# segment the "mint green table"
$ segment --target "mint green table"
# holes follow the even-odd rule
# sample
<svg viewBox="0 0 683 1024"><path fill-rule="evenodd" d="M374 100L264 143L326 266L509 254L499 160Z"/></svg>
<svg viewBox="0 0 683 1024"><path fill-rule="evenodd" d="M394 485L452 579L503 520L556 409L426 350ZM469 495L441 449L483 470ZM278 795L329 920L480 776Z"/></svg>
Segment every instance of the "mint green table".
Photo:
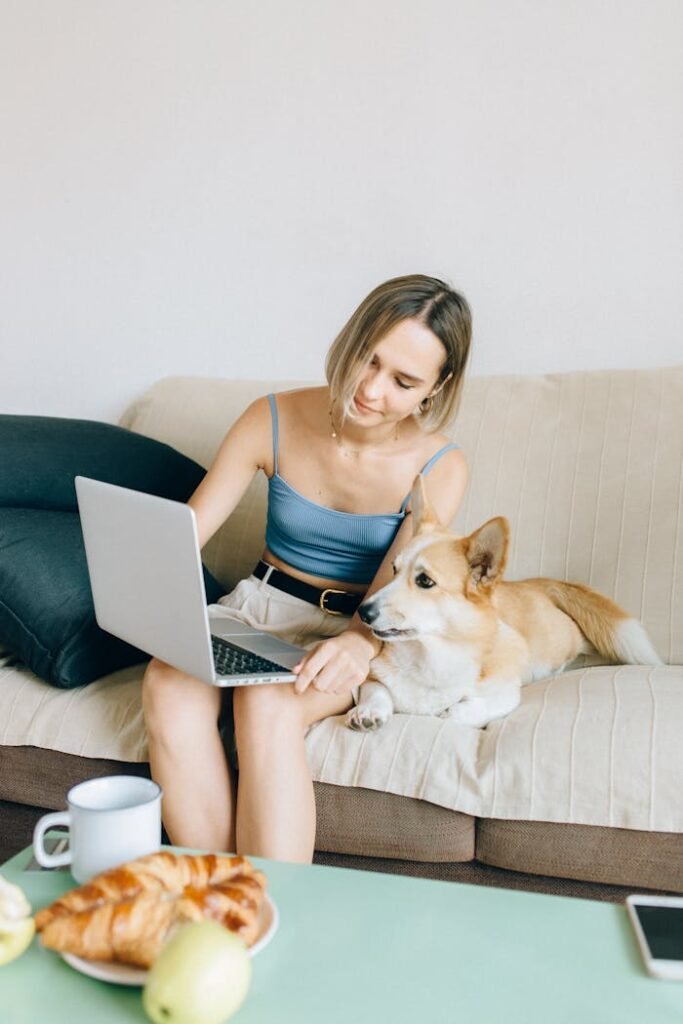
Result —
<svg viewBox="0 0 683 1024"><path fill-rule="evenodd" d="M269 878L269 890L280 911L280 928L269 945L254 957L252 991L233 1020L238 1024L438 1024L634 1024L683 1023L683 984L653 980L644 972L623 906L317 866L302 866L259 861ZM125 1024L146 1021L139 989L118 987L82 976L36 940L24 956L0 969L0 1021L4 1024L90 1024L94 1022ZM21 885L36 911L74 884L68 872L24 871L32 856L26 849L0 869L7 880Z"/></svg>

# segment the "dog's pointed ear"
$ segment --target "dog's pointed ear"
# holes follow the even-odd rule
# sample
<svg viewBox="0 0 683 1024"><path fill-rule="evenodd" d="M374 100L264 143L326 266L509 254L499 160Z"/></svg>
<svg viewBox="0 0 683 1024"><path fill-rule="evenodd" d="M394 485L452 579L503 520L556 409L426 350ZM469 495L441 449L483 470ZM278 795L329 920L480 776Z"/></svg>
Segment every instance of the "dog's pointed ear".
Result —
<svg viewBox="0 0 683 1024"><path fill-rule="evenodd" d="M466 538L464 538L465 551L470 571L471 582L477 587L494 585L501 578L506 565L509 539L509 522L503 517L497 517L488 521Z"/></svg>
<svg viewBox="0 0 683 1024"><path fill-rule="evenodd" d="M410 505L413 517L413 534L432 531L441 525L426 495L422 474L418 474L412 488Z"/></svg>

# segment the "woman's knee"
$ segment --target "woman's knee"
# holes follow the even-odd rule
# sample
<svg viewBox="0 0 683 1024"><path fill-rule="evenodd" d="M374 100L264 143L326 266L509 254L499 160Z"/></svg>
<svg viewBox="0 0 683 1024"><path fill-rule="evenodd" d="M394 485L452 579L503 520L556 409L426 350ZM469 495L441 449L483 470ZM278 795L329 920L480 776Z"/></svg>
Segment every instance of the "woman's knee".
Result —
<svg viewBox="0 0 683 1024"><path fill-rule="evenodd" d="M291 684L276 684L272 685L235 687L233 702L233 710L235 726L238 731L247 730L260 733L286 728L301 729L305 728L300 701Z"/></svg>
<svg viewBox="0 0 683 1024"><path fill-rule="evenodd" d="M216 723L220 710L221 691L214 688L156 659L152 659L145 672L142 687L142 705L147 729L155 735L173 732L187 733L189 727L194 723Z"/></svg>
<svg viewBox="0 0 683 1024"><path fill-rule="evenodd" d="M142 686L142 694L143 708L145 715L158 713L162 713L165 707L174 699L174 695L177 672L170 666L156 659L151 659L145 671Z"/></svg>

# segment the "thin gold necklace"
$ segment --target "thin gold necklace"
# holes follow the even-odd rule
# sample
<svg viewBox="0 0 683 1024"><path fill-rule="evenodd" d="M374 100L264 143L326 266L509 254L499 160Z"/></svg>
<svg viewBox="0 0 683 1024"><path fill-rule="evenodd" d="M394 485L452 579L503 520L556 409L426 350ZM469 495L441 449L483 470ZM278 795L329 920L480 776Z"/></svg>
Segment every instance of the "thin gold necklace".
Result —
<svg viewBox="0 0 683 1024"><path fill-rule="evenodd" d="M334 420L332 407L330 406L328 410L332 439L336 440L337 446L341 449L344 454L349 454L358 455L365 452L378 450L385 445L385 441L376 446L370 446L359 448L352 448L344 441L341 426L337 429ZM399 423L397 422L394 426L392 442L396 443L399 439ZM386 439L389 440L389 434Z"/></svg>

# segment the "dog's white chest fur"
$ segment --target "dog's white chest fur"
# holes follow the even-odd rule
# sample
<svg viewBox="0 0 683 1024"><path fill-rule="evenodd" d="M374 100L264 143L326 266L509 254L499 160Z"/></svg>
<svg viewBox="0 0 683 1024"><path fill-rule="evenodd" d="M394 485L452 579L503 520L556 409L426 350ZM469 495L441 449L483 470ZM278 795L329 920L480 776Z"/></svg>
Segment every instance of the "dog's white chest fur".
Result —
<svg viewBox="0 0 683 1024"><path fill-rule="evenodd" d="M395 712L418 714L441 714L453 705L474 692L479 674L479 665L473 650L466 645L457 646L434 635L427 644L417 641L407 641L386 646L380 655L372 662L372 677L383 683L391 693Z"/></svg>

